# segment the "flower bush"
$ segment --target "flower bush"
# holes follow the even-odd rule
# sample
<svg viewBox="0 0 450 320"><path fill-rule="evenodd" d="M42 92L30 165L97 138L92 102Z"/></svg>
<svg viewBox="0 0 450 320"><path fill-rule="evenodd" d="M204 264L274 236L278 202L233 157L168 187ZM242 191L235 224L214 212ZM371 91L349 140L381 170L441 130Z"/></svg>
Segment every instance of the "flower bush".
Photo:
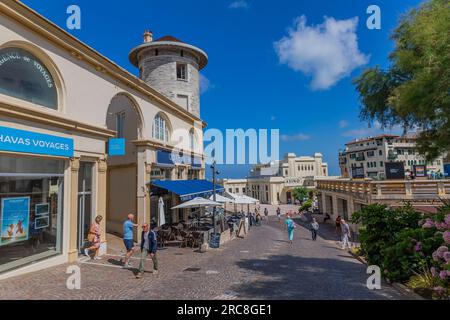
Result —
<svg viewBox="0 0 450 320"><path fill-rule="evenodd" d="M352 223L362 223L360 230L361 251L370 264L374 264L379 266L388 280L415 283L415 289L425 289L431 292L429 296L438 299L449 299L450 292L450 204L446 204L440 208L437 214L426 214L417 212L408 204L401 208L393 210L379 204L375 204L364 208L353 216ZM427 284L428 288L417 288L417 283ZM416 281L421 278L429 278L429 281Z"/></svg>

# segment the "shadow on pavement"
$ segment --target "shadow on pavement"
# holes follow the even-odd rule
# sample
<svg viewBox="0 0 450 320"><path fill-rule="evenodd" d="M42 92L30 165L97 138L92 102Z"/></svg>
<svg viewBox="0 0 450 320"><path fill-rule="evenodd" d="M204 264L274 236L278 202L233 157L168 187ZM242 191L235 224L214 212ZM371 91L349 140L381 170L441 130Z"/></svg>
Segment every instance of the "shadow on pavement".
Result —
<svg viewBox="0 0 450 320"><path fill-rule="evenodd" d="M255 299L279 299L283 300L298 299L319 299L323 300L350 299L358 299L362 300L371 299L402 299L401 295L387 284L381 288L386 290L369 290L366 286L367 279L365 273L364 266L355 262L332 259L307 258L288 255L276 255L268 257L263 263L258 259L241 260L237 262L237 266L261 275L261 279L247 284L240 284L233 287L233 291L238 292L240 296Z"/></svg>

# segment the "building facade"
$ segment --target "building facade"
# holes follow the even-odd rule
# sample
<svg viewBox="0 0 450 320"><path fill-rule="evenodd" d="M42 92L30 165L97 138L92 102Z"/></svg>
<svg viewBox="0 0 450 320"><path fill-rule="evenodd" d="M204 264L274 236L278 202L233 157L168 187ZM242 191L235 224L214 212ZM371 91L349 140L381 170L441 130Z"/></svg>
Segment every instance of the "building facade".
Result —
<svg viewBox="0 0 450 320"><path fill-rule="evenodd" d="M281 160L272 162L268 164L255 166L251 171L249 176L245 179L225 179L222 181L225 191L241 195L244 194L257 199L262 203L276 205L290 203L294 202L292 190L298 187L314 188L317 179L321 177L328 177L328 164L324 162L322 154L317 153L313 156L302 156L298 157L293 153L289 153Z"/></svg>
<svg viewBox="0 0 450 320"><path fill-rule="evenodd" d="M395 180L375 181L370 179L362 180L357 180L346 178L333 178L331 179L322 179L317 182L317 188L320 212L331 216L327 223L334 223L336 218L340 216L349 222L354 213L359 211L366 206L377 203L386 205L391 208L396 208L404 206L405 202L409 202L417 211L428 213L436 213L438 207L442 205L443 201L450 201L450 180ZM352 226L356 229L360 226Z"/></svg>
<svg viewBox="0 0 450 320"><path fill-rule="evenodd" d="M133 50L132 63L136 62L141 70L141 79L131 74L23 4L13 0L5 0L0 3L0 232L0 278L37 270L61 263L76 260L87 236L87 229L96 215L103 215L101 252L107 250L105 232L121 232L120 225L128 213L135 213L139 221L149 221L152 205L151 197L147 190L147 183L153 179L200 179L204 177L204 163L202 151L202 131L204 124L199 117L198 71L207 64L207 56L201 50L187 44L160 42L171 49L167 53L161 47L160 58L172 61L168 66L158 61L159 67L152 66L151 50L145 44ZM162 73L172 88L180 88L179 93L188 96L188 102L184 105L178 97L170 94L173 90L166 91L163 83L157 91L157 78L151 73L158 72L158 67L167 68ZM184 63L187 78L178 78L178 68L168 75L179 62ZM123 142L125 152L118 155L113 152L114 143ZM180 131L185 133L182 144L179 138L174 139L175 131L180 136Z"/></svg>
<svg viewBox="0 0 450 320"><path fill-rule="evenodd" d="M364 178L371 178L383 181L386 177L385 168L387 162L402 162L406 170L414 171L414 165L426 165L428 172L444 173L444 161L442 156L431 162L427 162L424 156L418 153L415 137L400 136L394 135L379 135L379 136L360 139L350 142L345 145L345 150L339 152L339 163L342 177L353 178L352 170L355 173L355 168L359 168L358 173Z"/></svg>

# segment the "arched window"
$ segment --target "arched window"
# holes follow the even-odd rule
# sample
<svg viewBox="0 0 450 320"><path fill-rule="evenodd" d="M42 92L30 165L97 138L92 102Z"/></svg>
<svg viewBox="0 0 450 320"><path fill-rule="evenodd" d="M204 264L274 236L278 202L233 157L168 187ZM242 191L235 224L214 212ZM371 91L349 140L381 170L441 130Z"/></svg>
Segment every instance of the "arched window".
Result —
<svg viewBox="0 0 450 320"><path fill-rule="evenodd" d="M154 119L153 126L153 138L166 142L170 141L170 129L169 125L167 121L161 114L157 114Z"/></svg>
<svg viewBox="0 0 450 320"><path fill-rule="evenodd" d="M0 49L0 93L53 109L57 110L58 106L56 85L51 74L41 61L32 54L23 49L19 48L9 47Z"/></svg>

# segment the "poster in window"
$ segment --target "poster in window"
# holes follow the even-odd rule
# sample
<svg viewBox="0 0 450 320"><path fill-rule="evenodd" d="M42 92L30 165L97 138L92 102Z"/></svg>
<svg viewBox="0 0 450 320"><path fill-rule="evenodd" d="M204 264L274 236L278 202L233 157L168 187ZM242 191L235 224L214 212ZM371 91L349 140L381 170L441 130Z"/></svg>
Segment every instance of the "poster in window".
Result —
<svg viewBox="0 0 450 320"><path fill-rule="evenodd" d="M29 236L29 224L30 202L30 197L18 197L14 198L6 198L2 199L1 222L1 229L0 246L6 245L27 240Z"/></svg>
<svg viewBox="0 0 450 320"><path fill-rule="evenodd" d="M46 228L49 226L49 217L48 215L46 216L36 217L35 222L35 228L36 230Z"/></svg>
<svg viewBox="0 0 450 320"><path fill-rule="evenodd" d="M49 203L42 203L40 204L36 204L35 207L35 215L38 216L49 215Z"/></svg>
<svg viewBox="0 0 450 320"><path fill-rule="evenodd" d="M414 174L417 177L427 177L427 169L426 165L415 165L413 166Z"/></svg>
<svg viewBox="0 0 450 320"><path fill-rule="evenodd" d="M361 167L352 167L352 178L355 179L364 179L365 177L364 166L359 166Z"/></svg>
<svg viewBox="0 0 450 320"><path fill-rule="evenodd" d="M385 165L386 175L386 179L388 180L403 179L405 178L405 174L404 163L402 162L387 162Z"/></svg>

